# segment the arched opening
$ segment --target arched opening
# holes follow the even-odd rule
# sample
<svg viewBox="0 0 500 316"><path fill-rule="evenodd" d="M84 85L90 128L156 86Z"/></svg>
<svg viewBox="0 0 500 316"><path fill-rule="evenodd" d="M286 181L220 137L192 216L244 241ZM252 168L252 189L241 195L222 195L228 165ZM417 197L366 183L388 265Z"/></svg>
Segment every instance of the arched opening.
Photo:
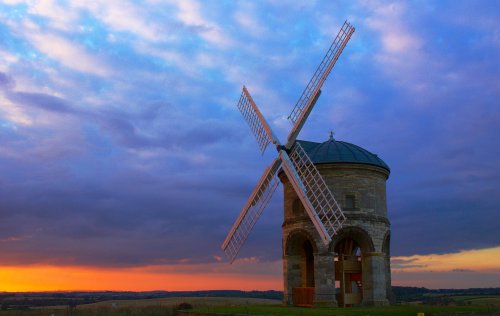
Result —
<svg viewBox="0 0 500 316"><path fill-rule="evenodd" d="M335 266L336 284L338 286L337 300L340 306L348 307L362 303L361 302L363 297L362 274L362 255L361 248L357 242L352 238L346 237L336 244L335 251Z"/></svg>
<svg viewBox="0 0 500 316"><path fill-rule="evenodd" d="M314 255L316 252L316 246L313 239L304 231L298 230L288 235L285 246L286 288L287 293L292 295L285 298L288 302L298 306L312 306L314 300L315 278L315 260Z"/></svg>
<svg viewBox="0 0 500 316"><path fill-rule="evenodd" d="M360 228L348 227L340 231L336 239L332 244L330 249L334 251L335 255L335 280L337 292L336 297L338 304L345 307L361 304L363 297L363 254L374 251L374 245L368 233Z"/></svg>

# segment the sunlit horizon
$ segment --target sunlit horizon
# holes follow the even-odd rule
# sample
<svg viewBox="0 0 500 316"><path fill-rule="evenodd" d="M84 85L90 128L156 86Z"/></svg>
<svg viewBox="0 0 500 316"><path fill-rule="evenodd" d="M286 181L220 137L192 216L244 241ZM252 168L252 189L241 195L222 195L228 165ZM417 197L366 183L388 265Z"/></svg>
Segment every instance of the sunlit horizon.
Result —
<svg viewBox="0 0 500 316"><path fill-rule="evenodd" d="M20 267L0 267L0 291L10 292L83 291L193 291L216 290L240 290L244 291L261 290L283 290L283 282L281 272L282 261L262 262L254 258L238 259L232 265L224 261L204 264L155 265L140 267L110 267L106 268L90 267L41 265ZM391 258L392 266L392 286L405 286L426 287L431 289L446 288L460 288L497 287L500 279L500 247L463 251L455 253L408 256L399 256Z"/></svg>

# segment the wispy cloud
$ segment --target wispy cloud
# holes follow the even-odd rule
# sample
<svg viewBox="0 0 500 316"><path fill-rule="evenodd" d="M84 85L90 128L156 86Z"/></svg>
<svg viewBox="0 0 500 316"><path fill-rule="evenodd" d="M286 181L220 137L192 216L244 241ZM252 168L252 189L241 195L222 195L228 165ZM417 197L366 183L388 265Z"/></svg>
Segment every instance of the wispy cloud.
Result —
<svg viewBox="0 0 500 316"><path fill-rule="evenodd" d="M415 32L407 18L410 13L406 4L401 2L388 2L368 1L366 4L371 13L363 23L375 33L378 38L380 47L374 52L374 61L382 71L393 78L395 82L398 86L416 91L422 91L426 86L424 69L430 66L435 62L425 52L424 47L425 43L419 34Z"/></svg>
<svg viewBox="0 0 500 316"><path fill-rule="evenodd" d="M127 32L136 36L136 40L152 42L162 42L174 38L176 29L172 27L172 24L161 22L151 18L152 12L147 10L142 6L134 2L128 1L108 1L104 2L82 2L74 4L74 7L79 10L85 10L89 12L108 26L112 32Z"/></svg>
<svg viewBox="0 0 500 316"><path fill-rule="evenodd" d="M178 12L177 16L180 21L186 25L191 27L194 32L200 35L203 39L212 44L222 48L232 45L233 41L231 38L216 22L208 20L202 13L202 8L200 3L195 0L178 0L173 3L177 6Z"/></svg>
<svg viewBox="0 0 500 316"><path fill-rule="evenodd" d="M483 287L496 287L500 281L500 247L495 247L472 250L468 250L450 253L440 254L405 256L391 257L392 279L393 285L412 286L420 286L430 288L460 288Z"/></svg>
<svg viewBox="0 0 500 316"><path fill-rule="evenodd" d="M500 272L500 247L471 250L466 250L458 252L441 254L420 255L408 256L396 256L391 259L393 270L397 272L420 272L424 271L445 272L462 272L467 271Z"/></svg>
<svg viewBox="0 0 500 316"><path fill-rule="evenodd" d="M53 34L40 34L38 29L33 29L28 32L32 33L28 37L33 45L41 52L52 58L57 62L70 69L99 76L109 76L112 72L110 68L101 61L93 56L78 44L70 41L60 36Z"/></svg>

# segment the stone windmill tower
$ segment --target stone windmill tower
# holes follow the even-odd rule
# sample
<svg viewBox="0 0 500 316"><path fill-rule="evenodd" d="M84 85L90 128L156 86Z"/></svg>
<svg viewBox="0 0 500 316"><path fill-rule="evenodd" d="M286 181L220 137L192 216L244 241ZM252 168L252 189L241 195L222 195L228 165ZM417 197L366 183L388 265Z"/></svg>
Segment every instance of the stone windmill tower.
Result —
<svg viewBox="0 0 500 316"><path fill-rule="evenodd" d="M386 305L391 294L389 250L390 232L386 203L386 181L390 172L389 167L376 155L354 144L335 140L332 134L326 142L320 143L297 140L313 162L341 206L346 219L342 227L327 245L322 243L294 190L286 177L280 174L280 179L284 187L283 259L284 287L284 300L287 304L294 302L294 297L309 289L314 289L314 298L316 303L320 302L342 306L362 305Z"/></svg>
<svg viewBox="0 0 500 316"><path fill-rule="evenodd" d="M322 144L296 140L298 135L321 93L320 89L355 29L346 20L298 101L289 117L293 124L285 145L281 144L264 118L246 88L244 87L238 106L255 136L262 153L271 142L278 150L278 156L264 172L223 243L221 247L232 262L268 203L280 181L284 184L285 204L283 231L284 285L284 300L286 304L304 305L309 306L322 303L346 306L357 304L377 305L386 304L390 285L390 273L388 261L389 245L388 241L389 224L387 220L385 202L385 181L389 174L389 168L376 156L357 146L332 139ZM353 154L356 159L346 159L347 152ZM331 148L343 148L336 151ZM344 206L344 213L339 204Z"/></svg>

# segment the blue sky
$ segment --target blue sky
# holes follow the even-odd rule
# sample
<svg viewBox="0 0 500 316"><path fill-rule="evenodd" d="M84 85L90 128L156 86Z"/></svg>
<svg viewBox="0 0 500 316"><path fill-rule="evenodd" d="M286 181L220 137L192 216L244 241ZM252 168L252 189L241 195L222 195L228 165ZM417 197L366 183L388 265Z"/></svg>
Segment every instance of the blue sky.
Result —
<svg viewBox="0 0 500 316"><path fill-rule="evenodd" d="M0 207L0 265L35 264L109 266L135 266L165 263L212 263L222 256L219 246L263 170L275 154L271 149L262 158L251 132L235 106L244 83L279 137L284 139L291 125L286 118L345 19L357 29L323 88L322 95L298 139L322 142L333 129L336 139L351 142L378 154L392 168L387 191L389 215L392 225L392 255L399 256L438 254L500 246L500 145L500 8L497 1L308 1L178 1L25 1L5 0L0 2ZM272 262L281 259L282 192L280 188L240 256L258 258L259 262Z"/></svg>

